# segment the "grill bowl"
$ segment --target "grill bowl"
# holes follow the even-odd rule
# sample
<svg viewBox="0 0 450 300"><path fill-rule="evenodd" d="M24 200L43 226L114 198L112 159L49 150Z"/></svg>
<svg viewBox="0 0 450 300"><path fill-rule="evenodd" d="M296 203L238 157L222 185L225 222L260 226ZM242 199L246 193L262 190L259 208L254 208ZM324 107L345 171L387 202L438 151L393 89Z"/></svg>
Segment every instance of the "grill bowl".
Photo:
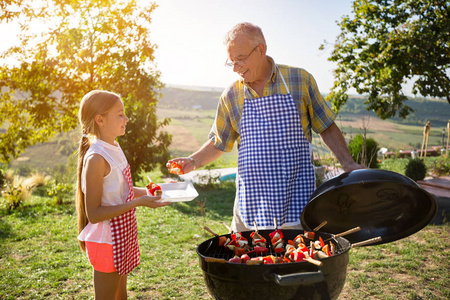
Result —
<svg viewBox="0 0 450 300"><path fill-rule="evenodd" d="M228 263L208 262L207 257L230 259L234 253L217 244L219 240L215 237L205 241L197 247L197 252L207 288L214 299L263 299L337 299L345 283L351 245L345 238L332 239L337 248L337 254L321 260L323 265L319 267L308 262L298 262L282 264L252 265ZM283 230L284 240L292 240L299 234L303 233L303 230ZM333 237L330 233L316 232L316 239L320 236L325 240ZM259 233L270 242L269 233L274 230L260 230ZM250 231L240 233L251 242ZM224 236L231 237L230 233ZM256 255L250 253L251 257Z"/></svg>

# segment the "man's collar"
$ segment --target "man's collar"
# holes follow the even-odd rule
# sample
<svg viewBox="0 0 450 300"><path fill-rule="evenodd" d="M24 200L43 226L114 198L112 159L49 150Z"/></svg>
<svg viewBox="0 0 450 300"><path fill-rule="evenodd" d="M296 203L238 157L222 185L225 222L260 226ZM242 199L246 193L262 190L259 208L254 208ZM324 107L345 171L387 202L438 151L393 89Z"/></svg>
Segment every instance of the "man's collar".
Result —
<svg viewBox="0 0 450 300"><path fill-rule="evenodd" d="M276 65L274 61L270 56L266 56L269 62L271 63L272 67L272 74L270 78L271 81L274 82L275 82L276 75L277 71Z"/></svg>

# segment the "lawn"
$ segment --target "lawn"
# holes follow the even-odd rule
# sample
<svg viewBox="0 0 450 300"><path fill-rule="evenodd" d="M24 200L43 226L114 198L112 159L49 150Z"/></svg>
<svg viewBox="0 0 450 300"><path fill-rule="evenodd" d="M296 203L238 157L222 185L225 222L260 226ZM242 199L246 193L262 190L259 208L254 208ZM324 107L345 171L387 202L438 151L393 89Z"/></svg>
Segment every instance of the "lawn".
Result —
<svg viewBox="0 0 450 300"><path fill-rule="evenodd" d="M53 199L34 195L22 207L11 212L0 210L0 299L93 299L92 271L86 257L78 248L74 205L69 198L61 205L55 205ZM141 265L130 274L128 287L130 299L211 299L204 283L195 247L212 236L202 228L206 225L218 233L227 233L222 223L230 223L235 189L232 183L210 186L196 186L200 196L192 202L176 203L161 209L138 208L137 212L141 258ZM339 299L448 299L450 282L448 267L450 255L449 223L442 225L430 225L412 236L392 243L376 246L351 249L346 283Z"/></svg>
<svg viewBox="0 0 450 300"><path fill-rule="evenodd" d="M93 299L92 271L86 257L79 249L76 237L76 218L73 202L73 195L68 195L62 205L57 205L52 197L35 194L21 207L13 211L0 210L0 299ZM129 275L129 299L210 299L195 250L201 242L212 237L202 228L206 225L218 233L227 233L222 223L231 223L235 185L228 183L214 186L196 186L200 196L192 202L178 203L156 210L141 207L137 210L141 256L141 265ZM450 253L449 223L441 225L429 225L419 232L402 240L383 245L351 249L346 283L339 299L450 299L450 282L448 269ZM80 134L73 132L55 137L50 143L29 147L20 161L16 161L10 166L28 173L32 170L52 170L51 175L63 182L72 182L75 172L66 162ZM214 115L211 111L177 111L160 109L161 117L173 118L168 130L174 136L170 150L173 156L186 155L192 153L206 140ZM418 126L395 125L371 120L368 137L374 134L381 147L394 142L397 149L420 142L422 129ZM235 149L206 168L220 168L236 166L237 153ZM404 168L409 159L384 160L379 167L404 174ZM360 132L360 126L355 119L336 123L344 128L348 138ZM323 158L327 156L328 151L316 134L313 143L315 151ZM161 172L155 171L148 174L155 182L161 182ZM55 159L44 159L50 155Z"/></svg>

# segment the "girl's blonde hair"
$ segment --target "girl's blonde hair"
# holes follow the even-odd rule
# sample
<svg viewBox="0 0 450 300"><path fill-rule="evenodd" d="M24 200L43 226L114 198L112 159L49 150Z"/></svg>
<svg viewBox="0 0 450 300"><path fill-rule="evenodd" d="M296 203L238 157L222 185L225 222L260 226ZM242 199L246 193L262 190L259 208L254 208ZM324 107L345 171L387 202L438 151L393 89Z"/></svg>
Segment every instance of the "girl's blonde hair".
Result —
<svg viewBox="0 0 450 300"><path fill-rule="evenodd" d="M81 127L82 136L79 143L77 170L77 183L76 206L78 217L78 233L80 233L89 222L87 217L84 196L81 186L81 180L84 157L90 146L90 141L87 135L89 134L98 137L99 135L99 130L95 120L95 116L107 114L117 102L121 100L120 96L111 92L99 90L93 90L84 96L80 103L79 116L79 120ZM81 249L85 252L85 244L83 241L79 241Z"/></svg>

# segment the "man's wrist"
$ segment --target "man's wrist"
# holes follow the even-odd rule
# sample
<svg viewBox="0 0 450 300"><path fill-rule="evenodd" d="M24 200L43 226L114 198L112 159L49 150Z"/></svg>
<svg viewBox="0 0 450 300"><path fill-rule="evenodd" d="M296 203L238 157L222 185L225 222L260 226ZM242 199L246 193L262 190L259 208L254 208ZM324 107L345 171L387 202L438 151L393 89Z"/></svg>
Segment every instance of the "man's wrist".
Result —
<svg viewBox="0 0 450 300"><path fill-rule="evenodd" d="M188 158L191 162L193 166L194 171L196 168L197 168L196 163L194 159L194 157L193 159L190 155Z"/></svg>

